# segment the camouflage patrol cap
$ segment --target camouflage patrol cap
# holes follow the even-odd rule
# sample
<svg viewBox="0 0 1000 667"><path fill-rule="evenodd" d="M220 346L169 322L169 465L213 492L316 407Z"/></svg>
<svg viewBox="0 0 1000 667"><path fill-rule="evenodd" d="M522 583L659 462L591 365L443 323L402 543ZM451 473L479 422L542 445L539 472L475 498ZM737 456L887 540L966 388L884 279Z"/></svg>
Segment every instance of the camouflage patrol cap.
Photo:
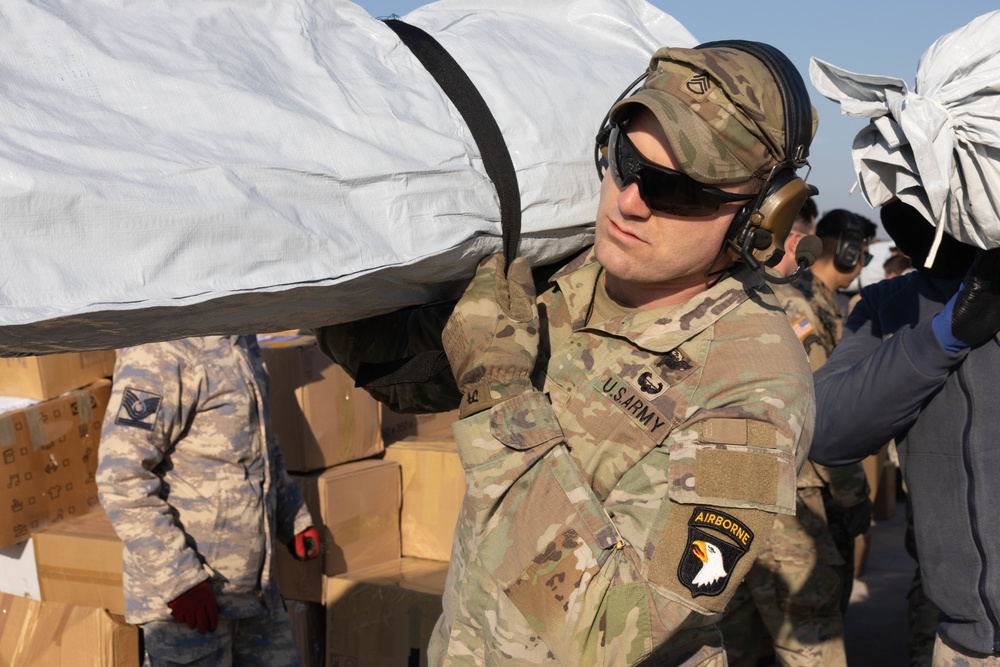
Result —
<svg viewBox="0 0 1000 667"><path fill-rule="evenodd" d="M752 54L734 47L714 47L705 49L661 48L651 58L648 75L641 89L613 106L610 115L613 121L623 120L640 105L654 112L664 130L681 169L698 181L714 184L730 184L743 182L755 176L765 178L773 166L785 159L785 122L781 90L767 66ZM817 126L817 114L811 104L813 136Z"/></svg>

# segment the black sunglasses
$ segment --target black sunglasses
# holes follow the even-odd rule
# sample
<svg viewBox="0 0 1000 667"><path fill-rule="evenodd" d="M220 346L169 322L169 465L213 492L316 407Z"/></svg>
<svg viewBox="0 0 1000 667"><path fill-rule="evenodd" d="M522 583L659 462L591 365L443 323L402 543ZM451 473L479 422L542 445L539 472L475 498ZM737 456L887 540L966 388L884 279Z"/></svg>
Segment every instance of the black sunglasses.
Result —
<svg viewBox="0 0 1000 667"><path fill-rule="evenodd" d="M666 214L688 217L706 216L716 212L722 203L748 201L756 195L730 193L714 186L702 183L681 172L655 164L643 156L629 139L623 125L613 124L608 145L609 170L615 183L622 189L634 182L638 186L640 197L652 209Z"/></svg>

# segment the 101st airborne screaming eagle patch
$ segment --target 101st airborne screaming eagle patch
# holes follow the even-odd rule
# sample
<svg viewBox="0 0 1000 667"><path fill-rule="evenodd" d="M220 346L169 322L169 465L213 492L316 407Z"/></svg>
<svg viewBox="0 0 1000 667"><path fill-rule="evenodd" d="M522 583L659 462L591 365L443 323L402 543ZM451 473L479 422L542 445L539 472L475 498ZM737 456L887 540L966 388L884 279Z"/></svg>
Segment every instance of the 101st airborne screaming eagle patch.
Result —
<svg viewBox="0 0 1000 667"><path fill-rule="evenodd" d="M719 595L725 588L738 561L748 552L754 538L752 531L742 522L730 515L715 509L696 507L688 524L688 539L686 549L678 567L678 577L681 583L690 590L693 597Z"/></svg>

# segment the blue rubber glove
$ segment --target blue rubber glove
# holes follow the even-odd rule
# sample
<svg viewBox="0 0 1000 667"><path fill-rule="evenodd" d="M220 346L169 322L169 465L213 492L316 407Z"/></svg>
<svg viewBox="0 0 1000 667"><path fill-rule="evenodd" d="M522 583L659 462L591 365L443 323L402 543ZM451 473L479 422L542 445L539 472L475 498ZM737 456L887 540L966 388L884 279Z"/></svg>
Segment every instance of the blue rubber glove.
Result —
<svg viewBox="0 0 1000 667"><path fill-rule="evenodd" d="M967 344L957 339L954 335L952 329L952 321L954 308L956 301L964 286L963 284L958 291L952 296L946 304L943 310L934 317L932 321L932 328L936 337L946 351L952 354L956 354L968 346Z"/></svg>

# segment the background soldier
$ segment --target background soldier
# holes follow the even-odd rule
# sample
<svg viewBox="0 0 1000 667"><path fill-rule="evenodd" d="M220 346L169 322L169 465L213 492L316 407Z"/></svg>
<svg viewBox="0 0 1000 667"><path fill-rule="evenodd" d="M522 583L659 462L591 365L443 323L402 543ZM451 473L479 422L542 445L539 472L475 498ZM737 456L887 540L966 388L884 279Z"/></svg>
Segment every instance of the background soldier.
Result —
<svg viewBox="0 0 1000 667"><path fill-rule="evenodd" d="M814 199L810 196L797 214L784 244L784 255L779 263L773 268L773 272L779 276L784 277L792 274L798 266L796 251L799 241L806 236L816 234L816 222L818 215L818 209Z"/></svg>
<svg viewBox="0 0 1000 667"><path fill-rule="evenodd" d="M255 338L246 336L192 338L120 350L114 375L112 395L102 431L97 478L101 502L124 545L124 586L127 622L141 625L150 665L257 665L270 667L301 664L284 605L271 578L273 538L289 542L294 556L305 561L319 554L319 535L297 489L287 476L269 422L267 380Z"/></svg>
<svg viewBox="0 0 1000 667"><path fill-rule="evenodd" d="M786 318L758 270L751 215L766 197L782 206L781 222L767 221L778 249L809 189L793 172L815 129L815 116L800 78L781 53L763 45L731 41L693 49L659 49L640 90L612 107L605 134L608 166L602 181L594 247L556 272L538 295L526 261L515 258L505 276L502 256L485 259L458 305L439 312L450 317L441 337L453 373L447 383L460 398L460 420L452 427L467 476L467 492L456 531L442 615L431 642L430 662L444 664L671 664L721 664L722 639L713 624L770 534L776 513L794 513L794 475L811 433L811 373ZM383 361L433 338L429 311L410 312L319 330L323 349L355 373L361 360ZM433 395L424 386L400 385L374 392L399 408L426 408ZM374 342L400 330L414 333L405 341ZM785 66L775 72L761 58L765 53ZM795 111L793 119L784 117L783 97Z"/></svg>
<svg viewBox="0 0 1000 667"><path fill-rule="evenodd" d="M720 626L724 636L728 661L731 666L756 665L761 652L773 649L779 665L846 665L843 620L849 601L854 577L854 537L869 529L871 506L865 474L860 463L835 467L825 467L808 460L798 475L796 512L794 516L778 515L769 547L760 556L728 608ZM774 290L805 349L814 372L824 364L839 340L845 316L833 297L836 290L847 286L859 274L867 256L867 242L876 233L850 212L839 208L824 215L815 230L822 243L822 253L813 265L791 283L774 285ZM765 645L765 635L770 635L773 645Z"/></svg>

